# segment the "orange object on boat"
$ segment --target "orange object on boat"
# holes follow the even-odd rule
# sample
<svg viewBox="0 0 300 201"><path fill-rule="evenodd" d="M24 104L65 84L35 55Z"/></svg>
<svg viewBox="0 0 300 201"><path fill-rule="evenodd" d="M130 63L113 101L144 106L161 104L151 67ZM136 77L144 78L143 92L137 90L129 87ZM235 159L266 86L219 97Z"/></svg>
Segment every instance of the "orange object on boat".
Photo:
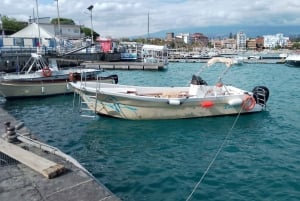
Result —
<svg viewBox="0 0 300 201"><path fill-rule="evenodd" d="M205 108L209 108L214 106L214 102L210 101L203 101L200 103L201 107Z"/></svg>

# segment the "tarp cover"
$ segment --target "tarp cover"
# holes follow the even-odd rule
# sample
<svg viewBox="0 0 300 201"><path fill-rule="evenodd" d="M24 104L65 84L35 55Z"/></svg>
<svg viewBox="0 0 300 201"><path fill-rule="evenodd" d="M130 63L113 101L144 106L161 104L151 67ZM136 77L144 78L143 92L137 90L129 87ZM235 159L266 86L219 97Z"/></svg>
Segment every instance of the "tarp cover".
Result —
<svg viewBox="0 0 300 201"><path fill-rule="evenodd" d="M54 38L54 36L48 32L40 26L39 27L36 23L32 23L23 29L15 33L10 36L11 37L32 38L39 38L39 33L38 28L40 28L40 37L43 38Z"/></svg>

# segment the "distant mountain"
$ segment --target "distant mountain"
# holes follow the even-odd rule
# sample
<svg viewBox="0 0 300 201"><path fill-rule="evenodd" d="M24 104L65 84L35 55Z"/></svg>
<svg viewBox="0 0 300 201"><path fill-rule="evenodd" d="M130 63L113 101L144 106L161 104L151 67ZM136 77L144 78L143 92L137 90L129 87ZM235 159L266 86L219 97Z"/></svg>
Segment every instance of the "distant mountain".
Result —
<svg viewBox="0 0 300 201"><path fill-rule="evenodd" d="M212 26L208 27L189 27L177 29L173 29L165 30L154 33L149 33L150 37L166 38L166 33L173 32L174 32L175 35L181 33L202 33L208 37L211 38L222 38L227 37L231 34L234 35L238 32L240 31L244 32L247 36L248 37L254 38L258 36L269 35L273 35L279 33L281 33L288 37L295 36L300 36L300 26ZM148 35L143 35L145 36L139 36L141 37L145 37Z"/></svg>

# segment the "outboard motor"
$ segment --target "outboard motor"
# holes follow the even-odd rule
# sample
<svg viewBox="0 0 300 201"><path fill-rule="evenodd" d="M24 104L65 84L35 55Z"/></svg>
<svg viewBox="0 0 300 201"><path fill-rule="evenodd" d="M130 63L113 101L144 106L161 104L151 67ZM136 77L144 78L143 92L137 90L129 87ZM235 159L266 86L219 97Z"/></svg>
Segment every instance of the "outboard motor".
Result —
<svg viewBox="0 0 300 201"><path fill-rule="evenodd" d="M115 84L118 84L118 75L114 74L110 75L108 77L113 79Z"/></svg>
<svg viewBox="0 0 300 201"><path fill-rule="evenodd" d="M200 77L201 76L193 75L192 77L191 84L196 85L207 85L207 82Z"/></svg>
<svg viewBox="0 0 300 201"><path fill-rule="evenodd" d="M269 89L267 87L263 86L257 86L251 91L253 92L253 96L256 102L256 103L261 105L266 106L266 104L268 100L269 96Z"/></svg>

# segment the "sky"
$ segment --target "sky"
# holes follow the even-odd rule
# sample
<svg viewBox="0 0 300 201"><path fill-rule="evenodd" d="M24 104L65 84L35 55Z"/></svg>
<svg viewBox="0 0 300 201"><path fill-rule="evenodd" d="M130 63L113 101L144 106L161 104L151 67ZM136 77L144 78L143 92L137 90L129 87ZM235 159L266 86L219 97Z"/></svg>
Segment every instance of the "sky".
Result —
<svg viewBox="0 0 300 201"><path fill-rule="evenodd" d="M300 31L300 0L194 0L57 0L1 0L0 10L0 14L19 20L28 21L28 19L36 14L38 3L38 11L39 17L44 17L57 18L58 14L57 9L57 3L58 1L59 14L61 18L66 18L73 19L76 24L91 28L91 13L87 8L91 5L93 5L92 15L93 29L103 37L109 37L118 38L145 35L148 33L148 12L149 14L149 33L153 33L165 30L173 30L186 27L230 26L239 25L255 25L276 26L299 25L299 33Z"/></svg>

